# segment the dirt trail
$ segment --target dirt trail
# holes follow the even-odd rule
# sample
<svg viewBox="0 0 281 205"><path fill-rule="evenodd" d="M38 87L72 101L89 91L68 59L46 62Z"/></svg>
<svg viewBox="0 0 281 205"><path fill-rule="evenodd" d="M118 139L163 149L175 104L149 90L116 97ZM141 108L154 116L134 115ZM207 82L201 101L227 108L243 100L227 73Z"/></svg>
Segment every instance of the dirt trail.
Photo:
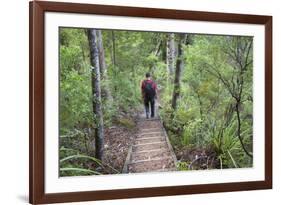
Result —
<svg viewBox="0 0 281 205"><path fill-rule="evenodd" d="M146 119L141 114L137 123L138 129L138 134L129 150L125 164L123 169L123 173L131 173L148 172L167 171L171 171L176 170L176 158L164 128L159 118L159 117L154 118L150 119Z"/></svg>

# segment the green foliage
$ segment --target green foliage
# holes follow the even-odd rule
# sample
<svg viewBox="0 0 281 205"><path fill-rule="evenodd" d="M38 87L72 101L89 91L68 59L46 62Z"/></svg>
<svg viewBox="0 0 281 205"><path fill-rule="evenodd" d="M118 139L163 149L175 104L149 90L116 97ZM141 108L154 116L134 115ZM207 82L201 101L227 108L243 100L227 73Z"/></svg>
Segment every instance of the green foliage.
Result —
<svg viewBox="0 0 281 205"><path fill-rule="evenodd" d="M83 30L79 29L60 29L60 42L61 40L60 49L60 108L60 133L63 134L75 127L91 126L93 120L92 109L89 105L91 102L91 86L90 67L88 61L83 60L86 51L84 51L87 40Z"/></svg>
<svg viewBox="0 0 281 205"><path fill-rule="evenodd" d="M89 60L89 48L86 29L60 28L60 97L60 135L62 136L60 140L60 167L62 176L83 175L95 174L99 173L101 168L103 173L107 170L114 173L118 171L108 165L100 164L94 157L94 137L84 133L85 129L95 128L95 115L93 112L93 103L96 100L92 92L92 79ZM130 129L135 128L135 123L131 117L126 117L133 111L138 110L142 102L140 90L140 83L147 71L156 72L165 78L164 73L162 70L165 66L157 57L153 57L152 52L154 45L155 38L153 33L143 32L114 31L115 50L113 52L113 41L112 31L104 30L102 32L105 55L105 60L107 72L101 75L102 100L103 118L106 127L115 123ZM106 92L108 88L113 98L109 98ZM79 133L73 134L73 130L79 130ZM113 61L113 54L116 60L115 65Z"/></svg>
<svg viewBox="0 0 281 205"><path fill-rule="evenodd" d="M169 86L163 91L161 96L163 107L161 114L172 137L171 142L180 149L184 147L198 147L208 149L210 146L216 153L217 158L222 160L222 166L225 168L238 167L252 167L252 159L245 154L237 135L237 117L234 110L234 106L236 102L232 95L237 95L236 89L239 88L241 81L241 75L239 66L232 57L231 53L241 47L241 59L245 58L247 52L242 50L252 39L245 37L215 36L193 35L192 40L193 43L185 48L186 60L181 83L180 97L177 110L173 110L169 107L172 93ZM252 66L251 62L243 73L243 88L241 98L241 103L239 111L242 119L241 124L241 135L246 148L251 152L252 149ZM250 50L248 59L251 59L252 54Z"/></svg>
<svg viewBox="0 0 281 205"><path fill-rule="evenodd" d="M189 164L186 162L177 162L177 166L176 164L177 168L177 170L180 171L185 171L189 170L188 167Z"/></svg>
<svg viewBox="0 0 281 205"><path fill-rule="evenodd" d="M74 155L68 156L62 159L60 159L60 163L62 163L68 160L75 159L88 159L93 161L100 165L101 165L101 161L93 157L89 157L91 156L76 154L78 155Z"/></svg>
<svg viewBox="0 0 281 205"><path fill-rule="evenodd" d="M107 172L114 173L118 173L120 172L110 165L104 163L98 159L94 157L90 156L93 152L89 148L92 144L86 145L89 141L89 137L87 133L79 132L69 133L60 137L60 146L61 144L60 151L60 176L71 176L94 175L98 175L103 174ZM65 148L62 144L68 147L73 147L71 148ZM85 141L85 137L87 138ZM83 148L81 147L86 146Z"/></svg>
<svg viewBox="0 0 281 205"><path fill-rule="evenodd" d="M120 110L123 110L127 112L132 108L136 107L139 103L140 96L139 87L139 82L130 78L126 72L119 72L113 71L115 72L109 73L110 78L112 78L110 86L113 91L112 94L115 102L115 106L119 107Z"/></svg>
<svg viewBox="0 0 281 205"><path fill-rule="evenodd" d="M69 71L65 77L65 79L60 82L60 118L61 128L68 128L72 129L75 126L87 125L90 126L93 118L92 115L92 107L88 106L91 102L90 80L87 74L80 74L76 71ZM63 133L63 129L61 130Z"/></svg>
<svg viewBox="0 0 281 205"><path fill-rule="evenodd" d="M86 175L84 174L89 175L100 175L101 173L89 169L77 168L69 167L65 167L67 168L60 168L61 176L67 175L66 172L68 172L68 175L71 176L77 176Z"/></svg>
<svg viewBox="0 0 281 205"><path fill-rule="evenodd" d="M167 34L162 33L102 30L103 42L105 56L106 72L101 75L102 102L103 119L106 127L115 124L134 129L135 124L131 117L142 108L142 99L140 89L140 84L146 72L151 72L153 78L157 83L159 89L161 106L160 115L163 120L173 147L177 151L189 148L211 149L215 154L216 160L220 161L223 168L252 167L252 159L245 154L238 137L238 123L235 107L239 98L240 130L240 135L247 150L252 153L253 147L253 135L252 130L253 120L252 73L253 75L251 37L196 35L188 34L188 43L184 47L183 65L179 90L180 94L175 111L171 106L171 102L174 90L174 74L167 73L167 50L166 46ZM83 134L85 129L95 128L95 115L93 111L93 103L96 99L92 92L92 78L90 69L88 40L85 29L60 28L60 110L59 114L60 122L60 135L68 137L61 137L60 146L61 174L69 176L74 175L100 174L99 170L109 165L100 164L93 156L93 142L94 136ZM178 162L178 170L187 170L188 162ZM71 132L76 129L81 131L80 136L69 137ZM175 49L178 45L179 37L175 34ZM247 67L240 66L247 61ZM111 97L105 92L110 91ZM94 165L95 170L88 165ZM177 56L174 60L176 66ZM221 165L216 165L218 169Z"/></svg>

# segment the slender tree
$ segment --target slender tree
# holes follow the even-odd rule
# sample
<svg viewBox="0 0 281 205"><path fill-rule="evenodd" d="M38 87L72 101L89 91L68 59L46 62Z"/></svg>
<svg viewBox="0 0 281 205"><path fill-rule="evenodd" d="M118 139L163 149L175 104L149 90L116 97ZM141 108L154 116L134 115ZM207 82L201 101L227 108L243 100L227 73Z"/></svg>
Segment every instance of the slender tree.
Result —
<svg viewBox="0 0 281 205"><path fill-rule="evenodd" d="M98 51L99 55L99 60L100 72L102 78L106 73L107 69L105 61L105 54L103 45L102 34L101 30L96 30L97 44Z"/></svg>
<svg viewBox="0 0 281 205"><path fill-rule="evenodd" d="M236 49L229 49L231 50L229 54L235 63L236 61L236 66L234 66L238 71L238 75L236 75L236 81L237 85L232 87L232 96L234 97L235 101L235 108L237 123L237 135L242 147L244 151L249 157L253 158L253 157L252 153L248 151L244 144L241 129L242 125L241 120L241 109L243 101L243 91L245 82L244 77L245 79L245 74L248 68L252 63L252 61L249 57L252 49L252 41L243 41L240 37L236 37L235 36L234 41L236 41Z"/></svg>
<svg viewBox="0 0 281 205"><path fill-rule="evenodd" d="M153 53L156 57L158 57L160 53L160 50L162 42L161 36L159 36L159 39L156 45L156 47Z"/></svg>
<svg viewBox="0 0 281 205"><path fill-rule="evenodd" d="M99 55L97 37L97 31L94 29L89 29L88 32L88 36L90 51L91 72L92 78L92 95L93 113L95 121L96 126L95 129L95 140L96 154L96 158L100 159L101 160L103 159L104 139L103 115L102 111L101 98L100 74L100 68Z"/></svg>
<svg viewBox="0 0 281 205"><path fill-rule="evenodd" d="M213 66L207 65L212 68L205 70L219 79L223 84L233 99L235 103L235 109L237 124L237 135L243 150L249 157L253 157L252 152L248 151L243 141L242 133L241 129L242 125L241 116L241 109L243 105L244 98L245 80L247 73L247 71L252 64L252 57L250 57L252 54L252 40L241 38L243 37L229 37L227 41L226 40L228 46L223 49L225 53L229 58L230 64L233 70L230 77L226 77L219 69Z"/></svg>
<svg viewBox="0 0 281 205"><path fill-rule="evenodd" d="M176 62L176 66L174 82L174 87L172 99L172 107L175 111L177 107L177 101L180 95L180 81L181 73L183 69L184 65L184 52L183 45L185 44L187 36L187 34L179 34L178 52L178 54Z"/></svg>
<svg viewBox="0 0 281 205"><path fill-rule="evenodd" d="M167 34L167 49L166 53L167 53L166 59L168 79L169 78L171 79L172 74L173 76L174 70L174 66L175 62L174 64L175 58L175 43L174 39L175 37L174 33L170 33L172 34Z"/></svg>
<svg viewBox="0 0 281 205"><path fill-rule="evenodd" d="M113 30L112 30L111 34L112 42L112 50L111 55L113 67L115 67L116 63L116 47L115 38L115 34Z"/></svg>
<svg viewBox="0 0 281 205"><path fill-rule="evenodd" d="M100 71L101 79L102 79L106 82L104 87L101 90L107 98L108 100L112 100L112 96L107 82L108 77L107 74L107 66L105 60L105 53L103 43L103 39L101 30L96 30L97 40L97 44L99 55L99 61Z"/></svg>

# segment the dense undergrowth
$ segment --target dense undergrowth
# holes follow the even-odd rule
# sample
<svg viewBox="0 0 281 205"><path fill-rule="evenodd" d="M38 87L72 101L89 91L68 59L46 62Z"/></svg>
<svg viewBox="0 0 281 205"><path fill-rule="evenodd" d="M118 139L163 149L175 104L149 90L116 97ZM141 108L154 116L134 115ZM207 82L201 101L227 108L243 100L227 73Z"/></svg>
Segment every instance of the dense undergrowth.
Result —
<svg viewBox="0 0 281 205"><path fill-rule="evenodd" d="M108 128L116 126L125 127L128 131L135 128L134 120L142 105L140 90L140 83L147 71L151 72L154 79L157 83L160 91L160 114L179 161L178 170L226 168L251 167L252 163L253 138L252 129L253 120L252 113L252 37L243 37L196 35L188 34L188 39L183 46L183 56L179 59L177 55L178 41L179 37L175 33L174 38L173 73L167 70L169 54L167 50L168 33L118 31L102 30L102 38L106 70L101 73L102 106L104 127ZM93 130L97 127L92 104L95 99L92 93L90 55L86 29L60 28L60 131L60 176L66 176L121 173L110 161L102 162L95 158L95 135ZM175 90L174 82L176 65L179 60L183 62L180 78L180 87L177 87L179 94L176 109L171 106L172 97Z"/></svg>

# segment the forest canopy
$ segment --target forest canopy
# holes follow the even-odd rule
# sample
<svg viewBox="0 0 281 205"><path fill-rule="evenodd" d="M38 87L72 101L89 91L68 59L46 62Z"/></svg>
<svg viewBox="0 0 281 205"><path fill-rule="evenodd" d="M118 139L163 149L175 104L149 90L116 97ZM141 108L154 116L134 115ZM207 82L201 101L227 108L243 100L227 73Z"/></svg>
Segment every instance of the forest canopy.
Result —
<svg viewBox="0 0 281 205"><path fill-rule="evenodd" d="M60 154L60 176L104 174L122 173L122 159L125 159L136 128L136 121L139 115L143 110L143 102L139 83L145 78L145 73L150 72L158 88L158 113L167 133L177 159L177 170L239 168L252 167L253 159L253 97L252 93L253 75L253 38L248 36L230 36L151 32L145 32L68 28L60 28L59 32L60 84L59 112ZM127 136L116 143L120 152L116 152L112 141L122 136ZM124 143L124 153L120 151ZM111 133L118 128L118 133Z"/></svg>

